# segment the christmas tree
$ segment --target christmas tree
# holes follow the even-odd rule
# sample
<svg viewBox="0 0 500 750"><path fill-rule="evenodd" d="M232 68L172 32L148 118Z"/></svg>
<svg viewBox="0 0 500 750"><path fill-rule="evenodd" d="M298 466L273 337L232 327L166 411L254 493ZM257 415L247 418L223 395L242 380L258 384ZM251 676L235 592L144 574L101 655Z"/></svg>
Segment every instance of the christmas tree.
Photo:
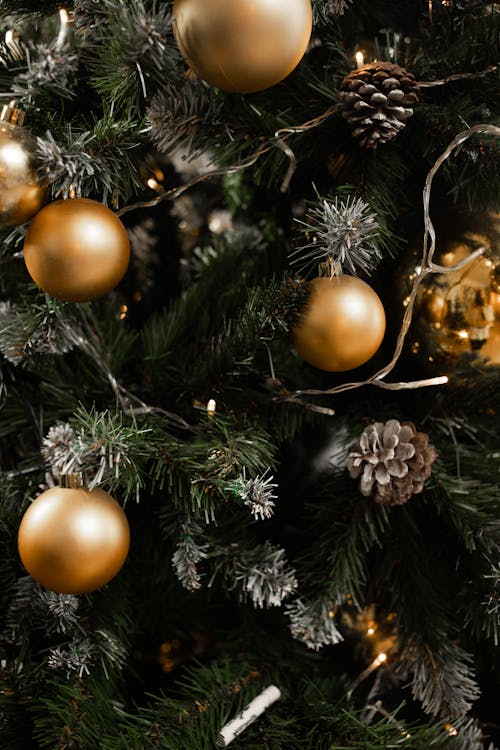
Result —
<svg viewBox="0 0 500 750"><path fill-rule="evenodd" d="M498 414L500 409L499 92L499 5L491 0L78 0L0 0L0 68L3 111L0 124L1 364L0 745L7 750L193 750L232 745L235 749L448 748L463 750L499 747L500 533Z"/></svg>

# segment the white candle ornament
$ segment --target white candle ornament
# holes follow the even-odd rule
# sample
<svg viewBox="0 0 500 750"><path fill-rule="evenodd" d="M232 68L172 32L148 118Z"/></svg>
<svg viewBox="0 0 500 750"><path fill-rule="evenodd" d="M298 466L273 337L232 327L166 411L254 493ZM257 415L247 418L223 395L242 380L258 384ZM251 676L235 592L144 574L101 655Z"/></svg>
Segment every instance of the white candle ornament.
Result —
<svg viewBox="0 0 500 750"><path fill-rule="evenodd" d="M222 728L217 739L217 746L223 748L227 747L230 743L261 715L274 703L281 698L281 691L275 686L270 686L259 695L246 706L243 711Z"/></svg>

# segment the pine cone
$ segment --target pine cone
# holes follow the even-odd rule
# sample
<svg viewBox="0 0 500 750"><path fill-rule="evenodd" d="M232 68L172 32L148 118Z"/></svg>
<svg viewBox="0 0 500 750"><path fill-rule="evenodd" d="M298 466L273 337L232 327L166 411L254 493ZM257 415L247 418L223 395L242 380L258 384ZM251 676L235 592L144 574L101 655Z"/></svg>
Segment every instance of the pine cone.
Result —
<svg viewBox="0 0 500 750"><path fill-rule="evenodd" d="M360 491L365 496L372 495L377 503L388 505L400 505L406 503L413 494L420 493L423 489L425 482L431 475L431 466L437 456L434 448L428 444L428 435L416 431L415 426L408 422L400 424L398 420L390 420L385 423L375 423L364 430L358 443L351 449L347 466L351 478L360 478Z"/></svg>
<svg viewBox="0 0 500 750"><path fill-rule="evenodd" d="M340 99L343 103L343 116L348 120L354 135L364 147L374 148L380 143L385 143L393 139L405 127L406 121L413 115L413 107L418 101L418 85L413 75L397 64L386 62L374 62L352 71L342 82L340 88Z"/></svg>

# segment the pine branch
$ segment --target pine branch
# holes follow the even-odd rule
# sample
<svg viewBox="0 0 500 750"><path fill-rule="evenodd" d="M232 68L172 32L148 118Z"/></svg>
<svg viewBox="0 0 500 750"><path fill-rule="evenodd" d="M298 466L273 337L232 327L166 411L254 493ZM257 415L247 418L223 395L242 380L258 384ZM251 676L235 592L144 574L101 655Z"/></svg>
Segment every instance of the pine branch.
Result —
<svg viewBox="0 0 500 750"><path fill-rule="evenodd" d="M314 552L310 548L301 557L299 572L302 588L306 586L310 589L321 592L321 597L334 602L351 597L355 605L360 606L363 600L367 573L368 555L371 551L384 548L386 535L392 520L390 512L385 506L377 506L371 501L365 501L359 496L352 496L352 486L345 484L338 475L332 485L332 496L323 495L329 490L326 478L322 478L321 497L310 510L314 512L314 518L310 520L310 531Z"/></svg>
<svg viewBox="0 0 500 750"><path fill-rule="evenodd" d="M98 746L106 735L113 732L113 728L117 726L116 705L121 702L118 681L99 682L83 674L83 679L73 676L70 680L63 675L54 675L45 681L39 700L30 707L31 718L34 724L33 737L41 748L70 748L74 750Z"/></svg>
<svg viewBox="0 0 500 750"><path fill-rule="evenodd" d="M332 16L342 15L346 11L352 0L314 0L313 9L313 17L314 23L324 23L332 20Z"/></svg>
<svg viewBox="0 0 500 750"><path fill-rule="evenodd" d="M160 152L170 154L176 149L181 149L186 154L183 158L192 159L202 153L201 137L204 126L217 127L223 127L224 123L221 114L222 102L213 89L207 87L197 79L193 80L185 79L179 89L178 82L166 82L160 91L153 98L146 114L150 127L152 139ZM196 149L194 145L195 139L197 144Z"/></svg>
<svg viewBox="0 0 500 750"><path fill-rule="evenodd" d="M267 542L262 545L257 545L252 549L238 550L235 544L233 549L229 551L226 575L228 590L237 590L241 601L250 600L256 608L281 606L282 601L296 591L297 583L294 570L288 566L284 551Z"/></svg>
<svg viewBox="0 0 500 750"><path fill-rule="evenodd" d="M56 42L49 44L30 44L27 53L27 70L15 76L12 83L11 90L13 96L24 102L38 101L41 97L46 98L48 94L65 99L71 99L75 96L76 76L78 65L78 56L67 43L60 45Z"/></svg>
<svg viewBox="0 0 500 750"><path fill-rule="evenodd" d="M272 482L274 476L267 476L265 474L261 477L246 480L244 477L240 477L235 481L227 484L227 489L241 499L244 505L249 507L255 520L263 520L271 518L274 512L275 502L273 502L278 499L273 490L278 486Z"/></svg>
<svg viewBox="0 0 500 750"><path fill-rule="evenodd" d="M187 521L181 524L176 550L172 558L172 562L177 576L183 587L190 591L194 591L201 588L201 575L197 567L198 563L207 558L208 544L199 543L198 538L202 537L202 529L200 525L191 521Z"/></svg>
<svg viewBox="0 0 500 750"><path fill-rule="evenodd" d="M325 646L334 645L342 641L343 637L336 625L334 618L336 605L340 604L343 600L335 602L332 606L332 600L325 597L307 601L298 599L286 606L286 613L290 619L290 629L294 638L304 643L309 648L317 651Z"/></svg>
<svg viewBox="0 0 500 750"><path fill-rule="evenodd" d="M39 361L40 355L62 355L75 347L74 321L65 306L47 297L44 304L36 303L15 305L9 302L0 302L0 350L7 359L15 365L21 365L32 367Z"/></svg>
<svg viewBox="0 0 500 750"><path fill-rule="evenodd" d="M314 268L323 263L330 264L331 268L338 274L345 272L355 275L362 273L368 274L375 269L381 258L380 241L377 241L380 228L376 215L370 209L369 205L360 198L348 197L346 201L335 200L335 202L324 199L309 210L308 220L299 222L302 226L302 231L308 241L295 250L291 255L291 262L302 270Z"/></svg>
<svg viewBox="0 0 500 750"><path fill-rule="evenodd" d="M129 113L122 113L121 120L109 109L105 109L101 117L95 120L91 128L87 130L76 130L70 123L54 136L49 130L44 138L38 137L38 147L39 173L49 182L52 198L66 198L72 193L86 197L96 197L106 202L111 201L115 206L118 202L129 200L142 186L139 180L134 153L143 138L140 134L141 124Z"/></svg>
<svg viewBox="0 0 500 750"><path fill-rule="evenodd" d="M421 701L424 709L434 715L453 720L467 714L473 703L478 699L480 692L472 667L473 657L451 641L446 633L434 633L435 637L441 641L437 648L416 637L407 645L401 656L401 671L405 674L409 673L413 674L412 685L412 693L417 700Z"/></svg>
<svg viewBox="0 0 500 750"><path fill-rule="evenodd" d="M111 489L119 487L123 489L125 497L135 496L137 501L144 484L144 473L146 461L156 454L156 447L150 442L146 444L145 437L152 432L151 428L141 428L133 418L129 424L125 424L122 413L88 411L81 407L74 415L74 428L67 424L53 426L44 440L42 454L56 480L67 474L81 474L84 478L86 486L90 489L103 484Z"/></svg>
<svg viewBox="0 0 500 750"><path fill-rule="evenodd" d="M58 594L45 590L29 576L25 576L17 581L6 618L6 628L3 635L3 640L12 643L21 643L32 629L42 631L48 636L71 635L76 631L79 623L79 602L77 598L71 595Z"/></svg>
<svg viewBox="0 0 500 750"><path fill-rule="evenodd" d="M32 1L20 0L1 0L0 5L0 13L32 13L51 14L56 13L59 6L58 0L36 0Z"/></svg>
<svg viewBox="0 0 500 750"><path fill-rule="evenodd" d="M114 107L122 105L139 107L149 100L164 83L177 78L180 71L180 58L171 33L172 16L169 5L159 5L153 0L141 0L132 4L119 0L105 0L106 19L102 19L90 42L95 58L88 61L93 72L92 84L101 96L105 97Z"/></svg>

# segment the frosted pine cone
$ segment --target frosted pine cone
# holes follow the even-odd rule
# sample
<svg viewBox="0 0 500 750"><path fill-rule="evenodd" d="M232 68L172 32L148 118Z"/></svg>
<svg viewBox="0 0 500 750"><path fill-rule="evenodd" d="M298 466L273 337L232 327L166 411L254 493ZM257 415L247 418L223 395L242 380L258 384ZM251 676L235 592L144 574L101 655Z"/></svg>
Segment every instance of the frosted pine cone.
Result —
<svg viewBox="0 0 500 750"><path fill-rule="evenodd" d="M431 474L431 466L437 456L434 448L428 444L428 435L417 431L412 423L401 423L395 419L384 423L375 423L365 429L358 443L354 445L349 455L347 467L351 478L360 478L360 491L365 496L372 495L378 504L399 505L406 503L413 494L420 493Z"/></svg>
<svg viewBox="0 0 500 750"><path fill-rule="evenodd" d="M380 143L385 143L393 139L405 126L408 119L412 116L414 106L418 101L418 85L413 75L397 64L386 62L374 62L352 71L341 83L339 95L343 105L342 115L348 120L354 135L364 147L374 148Z"/></svg>

